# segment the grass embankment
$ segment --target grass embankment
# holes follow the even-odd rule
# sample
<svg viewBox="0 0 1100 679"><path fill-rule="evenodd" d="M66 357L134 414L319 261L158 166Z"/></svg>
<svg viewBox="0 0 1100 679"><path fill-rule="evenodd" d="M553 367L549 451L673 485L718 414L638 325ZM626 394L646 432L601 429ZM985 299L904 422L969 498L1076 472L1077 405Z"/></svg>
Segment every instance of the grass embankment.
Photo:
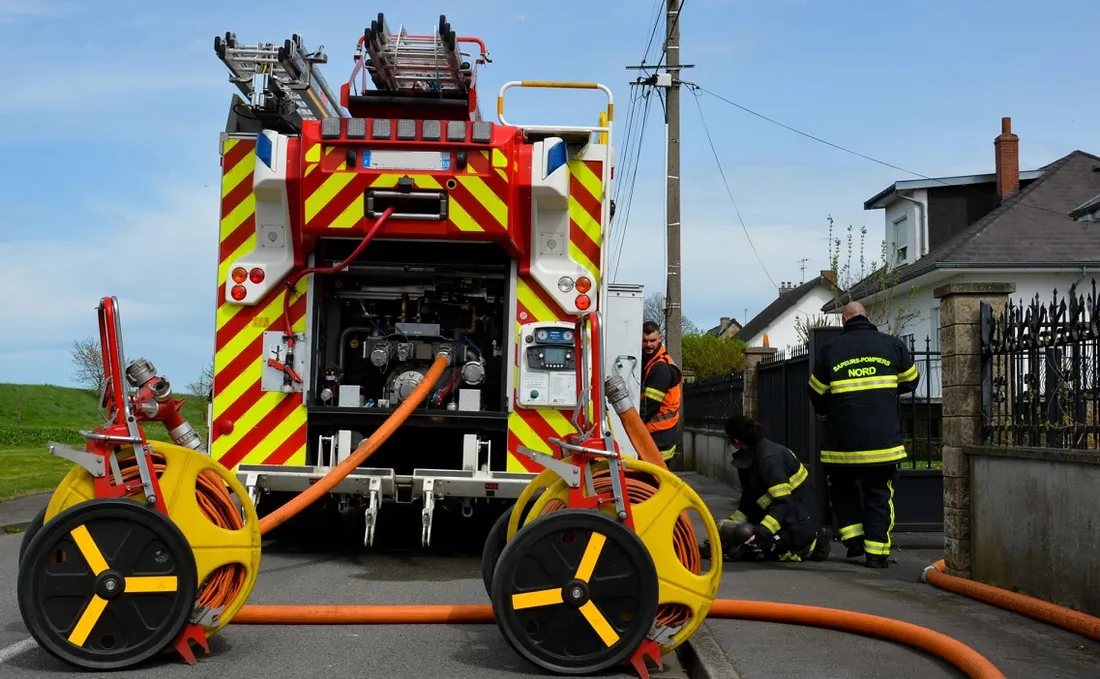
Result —
<svg viewBox="0 0 1100 679"><path fill-rule="evenodd" d="M47 385L0 384L0 501L21 495L49 490L55 487L73 465L69 461L50 455L47 448L49 440L83 449L85 441L78 431L93 429L104 421L97 408L98 393L87 390ZM205 403L199 398L184 394L176 394L177 398L185 398L184 415L205 439ZM158 423L148 423L142 426L148 437L155 440L170 441L167 431Z"/></svg>

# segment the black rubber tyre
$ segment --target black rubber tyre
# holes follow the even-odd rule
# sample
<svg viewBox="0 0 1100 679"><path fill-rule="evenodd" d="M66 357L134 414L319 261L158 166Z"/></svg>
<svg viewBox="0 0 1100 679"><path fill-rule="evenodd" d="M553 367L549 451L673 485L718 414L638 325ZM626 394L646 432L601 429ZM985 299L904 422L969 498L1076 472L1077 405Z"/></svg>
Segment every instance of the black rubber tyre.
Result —
<svg viewBox="0 0 1100 679"><path fill-rule="evenodd" d="M21 541L18 556L18 563L20 568L28 546L34 537L43 526L45 514L47 510L47 506L43 506L43 508L37 513L28 526L25 531Z"/></svg>
<svg viewBox="0 0 1100 679"><path fill-rule="evenodd" d="M111 498L85 501L60 513L38 531L28 545L18 577L17 601L25 625L38 645L53 656L85 670L118 670L133 667L164 651L184 628L196 600L197 573L194 555L185 536L167 516L132 500Z"/></svg>

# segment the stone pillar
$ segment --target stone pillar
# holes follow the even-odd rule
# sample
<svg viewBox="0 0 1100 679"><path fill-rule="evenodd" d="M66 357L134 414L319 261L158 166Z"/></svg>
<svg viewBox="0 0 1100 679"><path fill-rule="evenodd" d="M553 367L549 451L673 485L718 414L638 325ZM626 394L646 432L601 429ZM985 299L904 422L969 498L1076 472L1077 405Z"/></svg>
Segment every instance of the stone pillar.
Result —
<svg viewBox="0 0 1100 679"><path fill-rule="evenodd" d="M944 508L944 557L947 574L969 578L971 573L970 466L963 447L981 444L982 429L980 333L980 303L985 300L998 310L1015 290L1015 283L952 283L934 289L934 297L940 300L940 344L942 364L942 413Z"/></svg>
<svg viewBox="0 0 1100 679"><path fill-rule="evenodd" d="M765 347L745 347L744 352L743 414L748 417L755 417L757 412L758 397L757 384L757 368L764 359L773 355L777 352L777 348Z"/></svg>

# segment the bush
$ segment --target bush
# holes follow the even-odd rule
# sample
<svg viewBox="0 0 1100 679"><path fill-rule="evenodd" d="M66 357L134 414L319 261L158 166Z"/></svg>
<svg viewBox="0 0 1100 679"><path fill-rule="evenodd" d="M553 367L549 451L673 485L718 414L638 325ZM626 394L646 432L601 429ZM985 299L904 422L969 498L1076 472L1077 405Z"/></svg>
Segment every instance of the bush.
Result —
<svg viewBox="0 0 1100 679"><path fill-rule="evenodd" d="M682 337L683 370L692 371L697 379L728 375L736 370L741 371L744 366L744 342L735 338L721 338L707 334L689 334Z"/></svg>

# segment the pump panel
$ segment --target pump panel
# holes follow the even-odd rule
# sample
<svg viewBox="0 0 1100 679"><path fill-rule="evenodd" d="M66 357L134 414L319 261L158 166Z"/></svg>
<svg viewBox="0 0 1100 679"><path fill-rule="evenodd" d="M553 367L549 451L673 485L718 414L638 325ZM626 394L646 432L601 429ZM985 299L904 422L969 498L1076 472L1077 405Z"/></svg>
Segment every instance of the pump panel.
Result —
<svg viewBox="0 0 1100 679"><path fill-rule="evenodd" d="M577 390L574 324L566 322L549 323L531 323L520 326L520 346L518 390L518 404L523 407L575 408L577 399Z"/></svg>

